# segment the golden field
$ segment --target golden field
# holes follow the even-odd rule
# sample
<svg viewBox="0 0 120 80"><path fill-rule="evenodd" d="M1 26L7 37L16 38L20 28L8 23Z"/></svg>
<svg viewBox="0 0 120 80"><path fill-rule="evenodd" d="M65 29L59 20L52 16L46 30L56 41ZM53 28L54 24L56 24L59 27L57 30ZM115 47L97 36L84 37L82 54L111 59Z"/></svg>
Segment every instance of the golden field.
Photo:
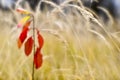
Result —
<svg viewBox="0 0 120 80"><path fill-rule="evenodd" d="M35 80L120 80L120 43L119 26L115 21L114 19L110 18L110 21L106 24L104 24L102 20L98 18L96 19L92 14L92 13L83 8L74 5L71 6L81 11L81 15L77 12L70 14L65 14L61 12L61 8L60 6L58 10L56 6L53 11L44 13L40 11L37 10L34 14L36 23L35 24L37 28L39 28L40 31L45 40L44 45L42 49L43 59L43 63L41 68L37 70L35 70ZM20 49L18 49L17 44L17 39L20 33L20 28L16 28L17 24L22 17L22 15L21 15L14 10L9 11L11 12L4 12L0 11L0 65L0 80L32 80L32 75L31 77L32 69L32 55L26 57L24 53L24 46ZM109 13L108 16L110 16Z"/></svg>

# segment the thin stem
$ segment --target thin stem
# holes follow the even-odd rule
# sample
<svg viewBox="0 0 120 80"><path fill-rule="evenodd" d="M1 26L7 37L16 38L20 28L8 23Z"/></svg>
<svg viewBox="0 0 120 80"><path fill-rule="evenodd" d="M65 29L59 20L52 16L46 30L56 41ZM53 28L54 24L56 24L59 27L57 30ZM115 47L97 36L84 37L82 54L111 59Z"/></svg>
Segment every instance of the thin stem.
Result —
<svg viewBox="0 0 120 80"><path fill-rule="evenodd" d="M33 38L34 42L33 51L33 61L32 74L32 80L34 80L34 61L35 49L35 25L34 16L32 14L33 20Z"/></svg>

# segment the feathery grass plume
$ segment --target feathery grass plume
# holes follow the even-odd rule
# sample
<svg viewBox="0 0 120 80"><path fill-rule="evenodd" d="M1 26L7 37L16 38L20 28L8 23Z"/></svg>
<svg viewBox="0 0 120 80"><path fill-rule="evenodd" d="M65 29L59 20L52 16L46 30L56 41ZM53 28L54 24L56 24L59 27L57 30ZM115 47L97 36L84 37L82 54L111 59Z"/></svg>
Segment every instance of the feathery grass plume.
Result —
<svg viewBox="0 0 120 80"><path fill-rule="evenodd" d="M64 36L61 35L60 32L56 31L57 30L47 29L43 29L41 30L55 36L56 37L66 46L68 46L68 43L64 37Z"/></svg>
<svg viewBox="0 0 120 80"><path fill-rule="evenodd" d="M47 4L49 4L53 7L58 7L58 5L53 2L46 0L41 1Z"/></svg>
<svg viewBox="0 0 120 80"><path fill-rule="evenodd" d="M102 10L107 16L109 21L108 20L109 24L108 22L109 25L113 25L114 21L114 20L109 11L106 9L102 7L98 7L98 9Z"/></svg>

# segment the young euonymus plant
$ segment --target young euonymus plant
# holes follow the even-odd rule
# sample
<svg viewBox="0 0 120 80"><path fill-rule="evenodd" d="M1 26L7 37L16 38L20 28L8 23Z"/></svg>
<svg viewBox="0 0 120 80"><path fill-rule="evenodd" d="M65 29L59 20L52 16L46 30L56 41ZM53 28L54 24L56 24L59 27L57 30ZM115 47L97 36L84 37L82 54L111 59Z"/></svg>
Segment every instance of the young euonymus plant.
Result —
<svg viewBox="0 0 120 80"><path fill-rule="evenodd" d="M25 15L26 16L22 19L20 21L17 26L18 28L22 28L22 30L20 34L17 42L19 50L24 43L24 51L26 56L29 56L31 53L33 49L33 60L32 75L32 80L34 80L34 67L37 69L41 67L43 61L43 57L41 52L41 48L42 48L44 42L43 38L40 33L40 32L35 26L35 22L34 15L30 12L20 8L18 8L17 11L18 12L21 14ZM28 33L32 30L32 36L31 34L28 38ZM39 45L37 47L36 43ZM33 25L30 24L32 23ZM35 40L36 38L37 40ZM36 42L34 41L38 41Z"/></svg>

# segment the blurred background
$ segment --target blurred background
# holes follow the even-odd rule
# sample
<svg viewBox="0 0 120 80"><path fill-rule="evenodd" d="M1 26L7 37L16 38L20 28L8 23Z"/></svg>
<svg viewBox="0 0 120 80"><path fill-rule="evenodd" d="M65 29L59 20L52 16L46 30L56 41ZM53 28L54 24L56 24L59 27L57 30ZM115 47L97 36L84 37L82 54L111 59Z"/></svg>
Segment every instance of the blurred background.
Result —
<svg viewBox="0 0 120 80"><path fill-rule="evenodd" d="M35 17L35 26L39 29L41 34L44 38L45 42L42 49L43 59L43 63L41 68L35 71L35 80L120 80L120 31L119 33L120 27L120 0L0 0L0 80L33 80L31 75L32 71L32 55L26 57L24 53L24 46L20 49L17 48L17 40L20 34L21 28L17 28L17 25L24 15L19 14L16 10L18 8L22 8L29 11L33 13Z"/></svg>

